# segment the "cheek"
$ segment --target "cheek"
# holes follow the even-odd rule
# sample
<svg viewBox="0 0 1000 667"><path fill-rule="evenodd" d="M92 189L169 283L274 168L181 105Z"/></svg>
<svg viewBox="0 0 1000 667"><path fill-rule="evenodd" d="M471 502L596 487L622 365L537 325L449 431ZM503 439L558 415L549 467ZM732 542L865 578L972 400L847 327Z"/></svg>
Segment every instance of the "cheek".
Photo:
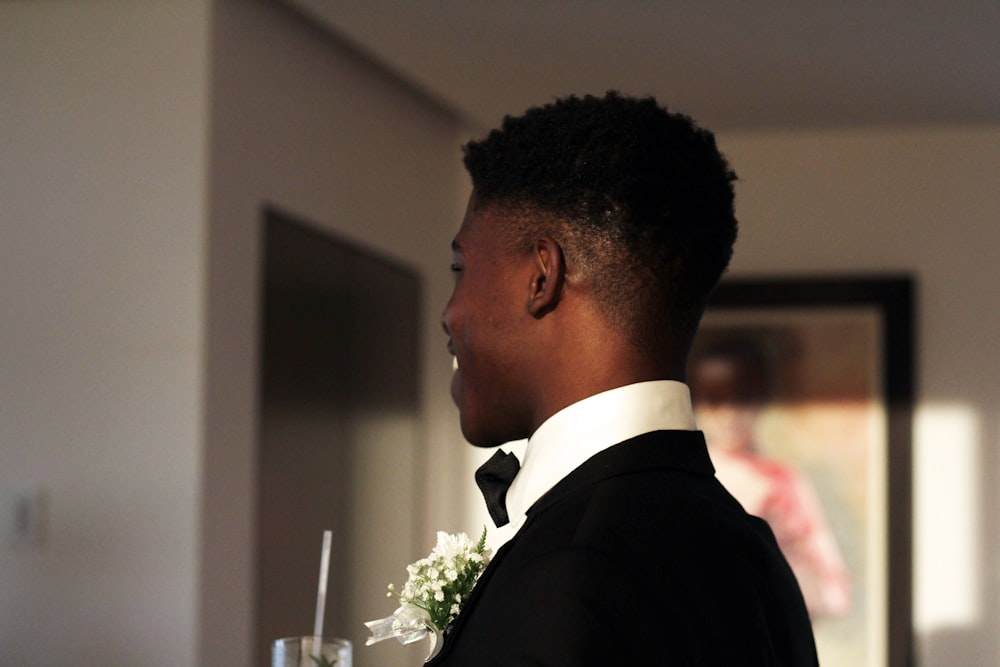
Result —
<svg viewBox="0 0 1000 667"><path fill-rule="evenodd" d="M453 297L451 308L450 330L457 343L462 345L467 353L475 356L492 355L504 346L513 334L512 319L513 315L506 306L501 294L482 291L467 297L466 293L456 293Z"/></svg>

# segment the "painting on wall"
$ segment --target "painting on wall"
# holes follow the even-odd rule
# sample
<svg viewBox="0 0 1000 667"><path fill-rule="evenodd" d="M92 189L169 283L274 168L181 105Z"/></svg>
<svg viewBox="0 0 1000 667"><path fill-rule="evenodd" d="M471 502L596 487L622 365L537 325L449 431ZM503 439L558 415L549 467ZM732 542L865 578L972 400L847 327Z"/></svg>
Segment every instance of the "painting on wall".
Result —
<svg viewBox="0 0 1000 667"><path fill-rule="evenodd" d="M823 667L902 667L911 664L911 410L913 387L913 284L908 277L869 278L728 280L719 286L710 303L692 353L689 376L699 426L705 433L718 477L749 512L767 520L798 579L812 620Z"/></svg>

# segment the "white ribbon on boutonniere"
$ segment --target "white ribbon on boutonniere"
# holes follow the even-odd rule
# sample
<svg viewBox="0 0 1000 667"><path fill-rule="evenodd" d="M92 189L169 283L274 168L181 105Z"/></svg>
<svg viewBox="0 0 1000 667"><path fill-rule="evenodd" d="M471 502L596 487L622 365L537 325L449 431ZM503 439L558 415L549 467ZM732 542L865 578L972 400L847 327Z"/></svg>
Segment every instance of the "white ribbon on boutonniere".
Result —
<svg viewBox="0 0 1000 667"><path fill-rule="evenodd" d="M444 532L437 532L437 544L428 556L408 566L408 580L400 592L390 583L388 597L397 597L401 604L391 616L364 623L373 634L366 640L366 646L394 637L405 646L429 636L431 645L425 663L436 656L443 644L442 637L460 612L482 572L490 561L491 551L486 546L486 531L485 526L479 541L474 543L465 533L451 535Z"/></svg>

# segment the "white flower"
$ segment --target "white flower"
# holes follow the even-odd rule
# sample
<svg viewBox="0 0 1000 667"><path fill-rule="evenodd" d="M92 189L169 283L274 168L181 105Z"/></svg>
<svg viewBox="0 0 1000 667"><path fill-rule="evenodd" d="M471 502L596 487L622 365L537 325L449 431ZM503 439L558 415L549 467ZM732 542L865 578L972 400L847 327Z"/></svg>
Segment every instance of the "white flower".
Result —
<svg viewBox="0 0 1000 667"><path fill-rule="evenodd" d="M389 596L396 595L404 605L410 605L426 612L429 626L442 633L456 618L483 570L489 562L491 554L485 543L486 532L485 527L479 542L474 542L464 533L450 535L444 532L438 532L436 545L429 555L407 567L408 580L398 594L393 584L389 586Z"/></svg>
<svg viewBox="0 0 1000 667"><path fill-rule="evenodd" d="M431 556L437 556L442 557L448 560L452 560L458 557L467 557L470 552L474 552L474 545L465 533L461 533L454 535L450 535L440 530L437 534L437 544Z"/></svg>

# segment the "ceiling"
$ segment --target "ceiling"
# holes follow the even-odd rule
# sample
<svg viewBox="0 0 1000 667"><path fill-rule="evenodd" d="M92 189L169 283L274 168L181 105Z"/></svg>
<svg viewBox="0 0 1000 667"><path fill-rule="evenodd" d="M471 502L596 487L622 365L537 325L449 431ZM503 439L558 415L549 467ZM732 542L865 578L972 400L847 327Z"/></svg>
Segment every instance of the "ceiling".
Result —
<svg viewBox="0 0 1000 667"><path fill-rule="evenodd" d="M936 123L1000 123L1000 0L884 0L868 2L836 0L284 0L328 27L333 33L418 88L476 128L493 127L505 113L514 113L569 93L601 93L612 88L633 94L652 94L674 110L685 112L712 129L742 129Z"/></svg>

